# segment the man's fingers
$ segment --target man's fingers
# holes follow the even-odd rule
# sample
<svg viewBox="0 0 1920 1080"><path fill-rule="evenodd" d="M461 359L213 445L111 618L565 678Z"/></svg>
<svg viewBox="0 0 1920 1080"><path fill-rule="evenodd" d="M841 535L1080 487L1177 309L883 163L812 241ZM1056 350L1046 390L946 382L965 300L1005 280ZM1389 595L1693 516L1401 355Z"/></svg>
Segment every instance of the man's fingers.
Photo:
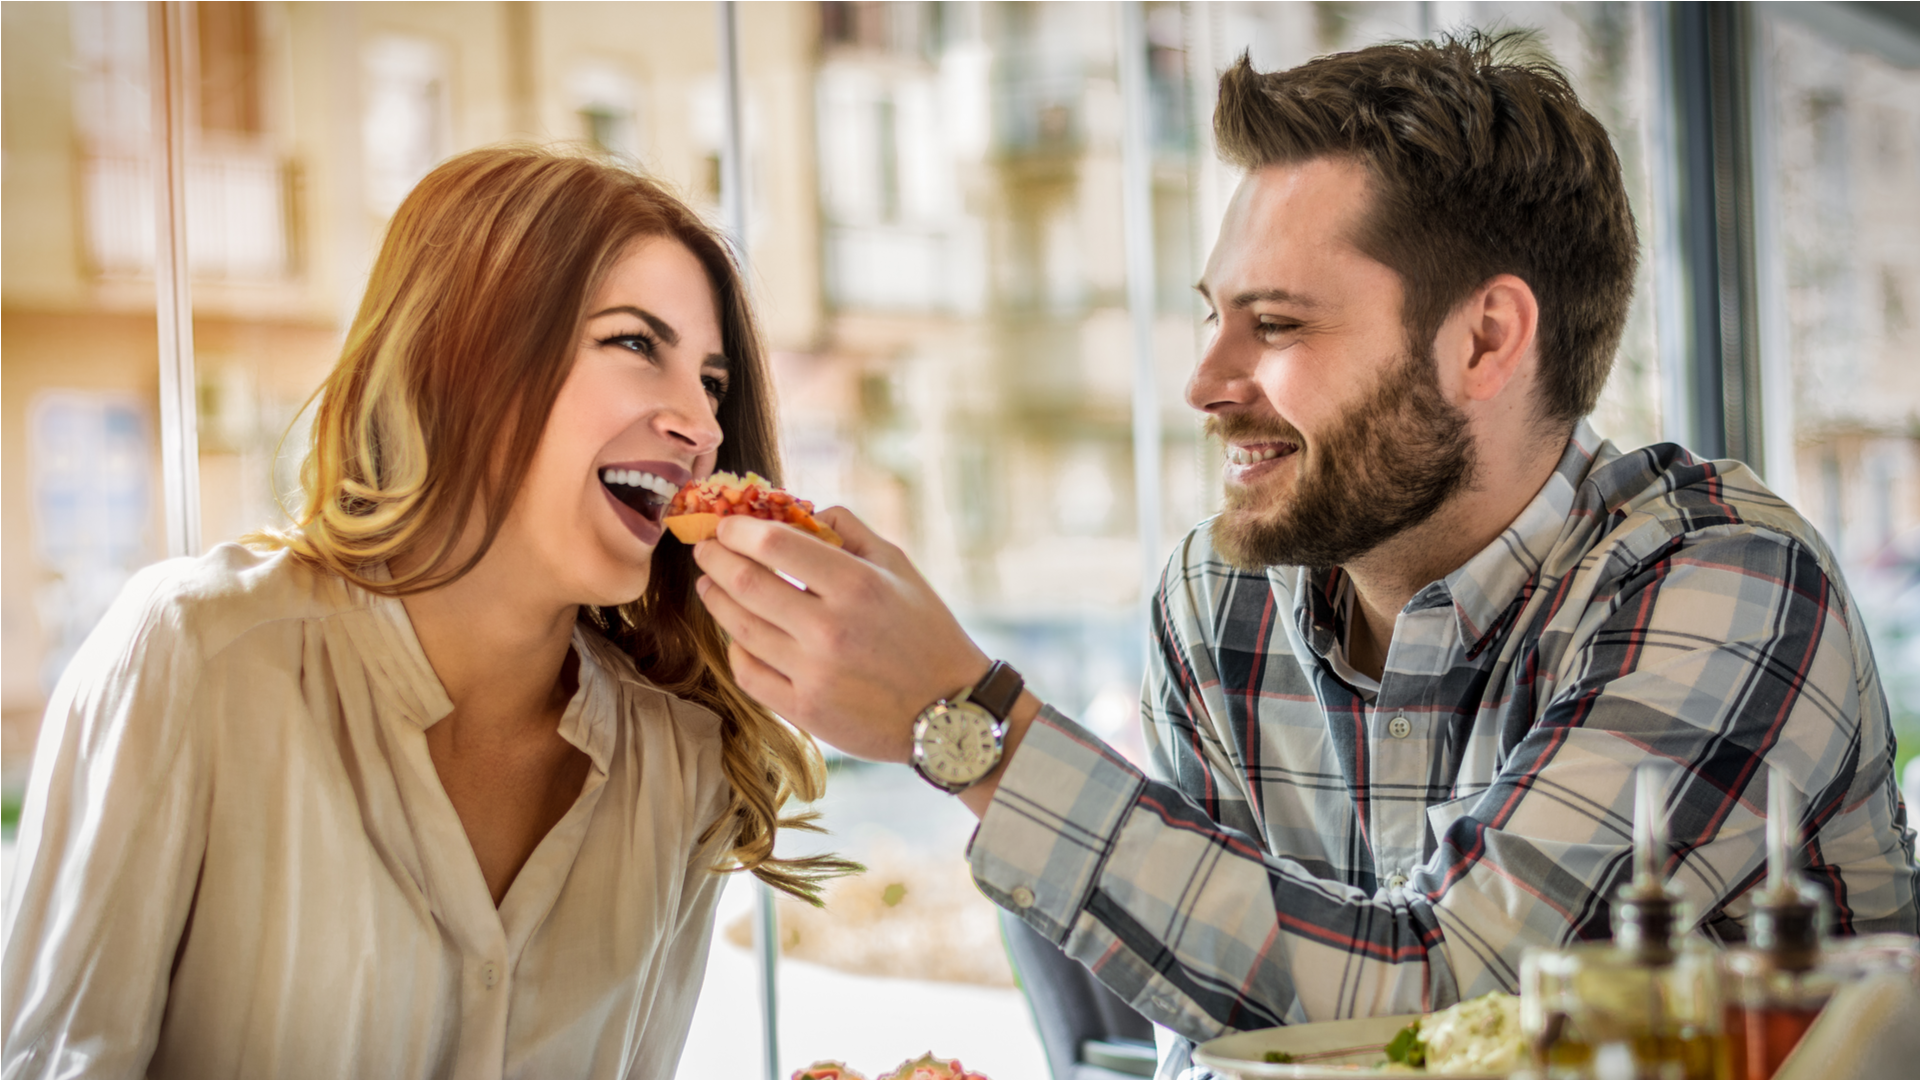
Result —
<svg viewBox="0 0 1920 1080"><path fill-rule="evenodd" d="M777 714L788 717L797 698L791 681L752 653L737 638L729 644L729 659L735 681L743 691Z"/></svg>
<svg viewBox="0 0 1920 1080"><path fill-rule="evenodd" d="M709 613L730 637L761 657L778 664L789 664L795 661L798 650L795 636L778 624L763 618L741 603L720 583L710 576L701 578L696 588ZM774 584L780 588L793 589L775 577Z"/></svg>
<svg viewBox="0 0 1920 1080"><path fill-rule="evenodd" d="M877 534L847 508L835 505L817 513L816 518L826 524L841 536L846 551L868 561L897 572L907 561L900 549Z"/></svg>
<svg viewBox="0 0 1920 1080"><path fill-rule="evenodd" d="M790 634L795 633L818 600L780 578L773 568L779 565L721 542L709 540L695 544L694 557L697 565L739 606ZM785 526L770 526L784 532L795 531Z"/></svg>
<svg viewBox="0 0 1920 1080"><path fill-rule="evenodd" d="M720 546L802 583L812 592L821 595L844 591L856 580L873 570L861 560L793 527L740 515L721 517L716 536ZM756 598L740 597L745 604L759 610ZM771 612L761 611L766 615L779 621L779 616Z"/></svg>

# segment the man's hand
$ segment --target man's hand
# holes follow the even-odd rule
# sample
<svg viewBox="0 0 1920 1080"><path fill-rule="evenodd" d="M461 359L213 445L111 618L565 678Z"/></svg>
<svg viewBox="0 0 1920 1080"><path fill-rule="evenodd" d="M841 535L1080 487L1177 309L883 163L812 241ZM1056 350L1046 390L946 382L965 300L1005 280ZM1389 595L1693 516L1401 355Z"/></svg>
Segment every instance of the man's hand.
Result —
<svg viewBox="0 0 1920 1080"><path fill-rule="evenodd" d="M715 618L733 638L729 656L742 689L802 729L856 757L902 763L910 757L912 720L928 705L974 684L990 667L990 660L966 635L948 609L897 547L881 539L844 508L834 507L817 515L844 538L844 551L787 526L743 516L722 517L716 538L696 545L694 557L706 574L695 586Z"/></svg>

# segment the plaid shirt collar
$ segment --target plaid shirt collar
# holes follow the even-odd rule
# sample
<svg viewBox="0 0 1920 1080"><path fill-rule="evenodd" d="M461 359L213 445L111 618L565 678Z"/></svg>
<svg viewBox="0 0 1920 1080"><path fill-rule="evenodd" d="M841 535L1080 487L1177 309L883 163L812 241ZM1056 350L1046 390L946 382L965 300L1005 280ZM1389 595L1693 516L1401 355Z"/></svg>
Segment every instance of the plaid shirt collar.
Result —
<svg viewBox="0 0 1920 1080"><path fill-rule="evenodd" d="M1459 624L1460 641L1468 643L1468 656L1475 655L1496 632L1537 577L1545 560L1567 528L1579 488L1603 461L1596 456L1617 457L1584 419L1578 423L1555 470L1537 494L1501 534L1459 568L1416 593L1404 610L1412 613L1451 603ZM1294 567L1270 567L1267 578L1284 595L1292 597L1292 617L1303 640L1322 661L1347 637L1342 600L1350 580L1341 568L1317 571Z"/></svg>

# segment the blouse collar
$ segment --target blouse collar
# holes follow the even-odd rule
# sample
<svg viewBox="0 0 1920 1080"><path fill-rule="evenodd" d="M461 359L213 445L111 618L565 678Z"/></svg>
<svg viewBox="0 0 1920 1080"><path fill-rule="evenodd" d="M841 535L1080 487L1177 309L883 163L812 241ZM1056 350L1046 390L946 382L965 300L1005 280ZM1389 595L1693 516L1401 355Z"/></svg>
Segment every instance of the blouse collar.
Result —
<svg viewBox="0 0 1920 1080"><path fill-rule="evenodd" d="M557 729L562 738L589 756L596 770L608 772L617 737L621 681L637 681L620 673L620 653L613 644L578 623L573 629L571 647L578 660L576 690L563 712ZM425 653L401 599L368 592L370 611L380 629L381 648L369 650L365 660L392 692L407 718L423 731L446 717L455 707ZM388 579L386 567L381 563L367 575L377 581Z"/></svg>

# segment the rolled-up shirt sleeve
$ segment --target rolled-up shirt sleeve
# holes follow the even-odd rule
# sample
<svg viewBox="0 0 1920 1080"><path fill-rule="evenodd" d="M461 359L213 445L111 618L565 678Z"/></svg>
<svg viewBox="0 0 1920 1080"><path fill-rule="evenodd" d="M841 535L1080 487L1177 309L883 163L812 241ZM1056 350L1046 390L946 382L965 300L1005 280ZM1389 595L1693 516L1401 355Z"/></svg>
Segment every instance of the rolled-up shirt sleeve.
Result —
<svg viewBox="0 0 1920 1080"><path fill-rule="evenodd" d="M1423 963L1439 936L1431 907L1403 893L1379 901L1341 883L1314 878L1296 861L1267 855L1253 838L1216 824L1179 790L1146 777L1077 724L1049 709L1030 726L971 847L972 872L983 891L1062 947L1146 1016L1192 1039L1307 1019L1294 974L1309 969L1317 980L1348 983L1343 992L1376 1013L1419 1011L1431 997ZM1395 968L1412 961L1411 980Z"/></svg>
<svg viewBox="0 0 1920 1080"><path fill-rule="evenodd" d="M191 905L205 844L210 777L194 718L200 666L194 643L179 632L174 606L154 599L167 573L162 566L137 577L83 644L52 696L39 737L5 907L4 1006L0 1006L0 1031L4 1031L4 1077L137 1077L145 1075L166 1002L170 967Z"/></svg>

